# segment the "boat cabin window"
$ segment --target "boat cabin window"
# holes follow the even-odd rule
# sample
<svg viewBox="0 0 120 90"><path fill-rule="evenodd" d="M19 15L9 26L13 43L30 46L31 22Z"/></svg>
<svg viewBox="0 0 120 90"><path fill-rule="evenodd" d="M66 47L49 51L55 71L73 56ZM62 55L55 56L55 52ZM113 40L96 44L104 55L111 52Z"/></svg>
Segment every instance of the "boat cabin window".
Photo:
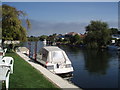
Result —
<svg viewBox="0 0 120 90"><path fill-rule="evenodd" d="M42 60L47 61L48 53L47 51L43 50L42 56Z"/></svg>
<svg viewBox="0 0 120 90"><path fill-rule="evenodd" d="M54 66L52 64L51 66L47 66L47 69L50 70L54 70Z"/></svg>
<svg viewBox="0 0 120 90"><path fill-rule="evenodd" d="M40 49L38 53L40 54L38 55L42 55L42 49Z"/></svg>
<svg viewBox="0 0 120 90"><path fill-rule="evenodd" d="M56 62L64 62L65 60L62 52L60 51L54 51L53 54L53 61Z"/></svg>

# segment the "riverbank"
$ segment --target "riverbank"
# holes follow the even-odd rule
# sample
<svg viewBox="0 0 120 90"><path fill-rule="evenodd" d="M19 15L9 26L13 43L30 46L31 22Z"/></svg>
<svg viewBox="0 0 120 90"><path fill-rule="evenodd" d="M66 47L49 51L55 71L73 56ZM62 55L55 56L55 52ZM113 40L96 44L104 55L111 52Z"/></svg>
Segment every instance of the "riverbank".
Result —
<svg viewBox="0 0 120 90"><path fill-rule="evenodd" d="M70 81L79 87L86 88L117 88L118 86L118 69L119 71L118 64L118 58L119 58L117 53L115 52L117 51L105 50L107 49L103 50L89 49L83 48L71 47L67 45L60 45L59 47L65 51L71 61L74 68L73 76L70 80ZM38 42L37 53L43 47L43 43L40 41ZM31 53L34 53L35 43L36 42L31 42ZM25 44L24 42L24 47L30 48L29 47L28 42L26 42Z"/></svg>
<svg viewBox="0 0 120 90"><path fill-rule="evenodd" d="M51 82L60 88L63 88L61 89L66 88L74 88L78 90L80 90L80 88L71 83L66 80L65 80L59 76L55 74L54 74L39 64L32 60L30 58L23 54L19 52L16 53L21 57L33 67L41 73Z"/></svg>
<svg viewBox="0 0 120 90"><path fill-rule="evenodd" d="M26 62L19 56L15 53L13 52L11 53L7 53L6 56L11 56L13 57L15 61L14 66L14 72L10 77L10 88L57 88L57 87L45 78L41 73Z"/></svg>

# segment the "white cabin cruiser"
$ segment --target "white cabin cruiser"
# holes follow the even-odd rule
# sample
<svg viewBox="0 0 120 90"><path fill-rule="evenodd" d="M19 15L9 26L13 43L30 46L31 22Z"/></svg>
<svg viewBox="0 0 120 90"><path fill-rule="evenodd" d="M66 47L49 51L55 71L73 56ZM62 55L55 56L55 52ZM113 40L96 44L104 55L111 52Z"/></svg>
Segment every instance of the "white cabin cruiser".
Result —
<svg viewBox="0 0 120 90"><path fill-rule="evenodd" d="M71 62L66 54L63 50L56 46L46 46L42 48L40 52L40 53L37 54L36 61L40 62L41 64L45 65L46 68L52 72L56 74L62 74L69 73L73 72L73 68L71 64Z"/></svg>

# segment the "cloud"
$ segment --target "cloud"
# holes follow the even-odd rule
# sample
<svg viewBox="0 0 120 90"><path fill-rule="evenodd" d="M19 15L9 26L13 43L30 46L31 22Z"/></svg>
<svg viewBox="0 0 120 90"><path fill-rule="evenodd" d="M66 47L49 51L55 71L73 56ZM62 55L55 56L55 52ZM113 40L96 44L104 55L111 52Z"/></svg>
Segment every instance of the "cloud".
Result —
<svg viewBox="0 0 120 90"><path fill-rule="evenodd" d="M55 22L57 23L53 22L55 23L51 22L47 22L41 21L30 20L31 22L32 27L29 31L28 29L28 35L31 36L31 35L34 36L46 35L50 35L54 33L60 34L64 34L68 32L74 32L72 31L80 33L84 33L85 31L84 27L88 24L87 23L73 22L68 22L70 23L66 22Z"/></svg>
<svg viewBox="0 0 120 90"><path fill-rule="evenodd" d="M60 34L64 34L70 32L84 33L85 31L85 27L89 24L91 23L89 22L54 22L42 21L30 20L31 24L32 25L30 30L27 30L28 36L37 36L46 35L50 35L55 33ZM109 21L107 22L110 28L113 27L117 28L118 26L118 22L116 21ZM25 22L24 20L23 26L25 26Z"/></svg>
<svg viewBox="0 0 120 90"><path fill-rule="evenodd" d="M118 21L109 21L108 23L109 27L119 28L118 27Z"/></svg>

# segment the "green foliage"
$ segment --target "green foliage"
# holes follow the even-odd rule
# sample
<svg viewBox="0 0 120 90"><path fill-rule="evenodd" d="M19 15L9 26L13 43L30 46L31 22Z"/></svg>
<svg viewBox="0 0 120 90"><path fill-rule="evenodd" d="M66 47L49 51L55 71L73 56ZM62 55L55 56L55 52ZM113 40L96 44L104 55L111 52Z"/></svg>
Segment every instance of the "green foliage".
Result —
<svg viewBox="0 0 120 90"><path fill-rule="evenodd" d="M26 34L26 30L22 25L22 23L21 18L27 16L25 15L27 14L22 11L20 11L13 7L6 5L2 5L2 19L0 19L2 22L2 38L5 40L15 40L26 41L27 39ZM26 21L28 28L30 28L30 23L28 19Z"/></svg>
<svg viewBox="0 0 120 90"><path fill-rule="evenodd" d="M80 35L76 34L76 35L70 37L70 43L76 45L74 44L79 44L81 41Z"/></svg>
<svg viewBox="0 0 120 90"><path fill-rule="evenodd" d="M40 42L41 41L44 41L45 38L46 40L48 36L47 35L43 35L39 37Z"/></svg>
<svg viewBox="0 0 120 90"><path fill-rule="evenodd" d="M57 39L57 42L63 42L62 38L58 38L60 39Z"/></svg>
<svg viewBox="0 0 120 90"><path fill-rule="evenodd" d="M53 42L57 41L56 40L56 38L57 34L55 34L57 33L53 34L49 36L48 36L47 40Z"/></svg>
<svg viewBox="0 0 120 90"><path fill-rule="evenodd" d="M118 34L118 29L116 28L110 28L112 36L114 34Z"/></svg>
<svg viewBox="0 0 120 90"><path fill-rule="evenodd" d="M86 31L99 31L103 30L108 29L108 24L106 22L96 21L92 21L89 23L92 23L87 26L86 27Z"/></svg>
<svg viewBox="0 0 120 90"><path fill-rule="evenodd" d="M107 23L99 21L91 21L91 22L86 28L87 35L84 40L84 43L87 44L88 47L95 48L105 46L108 44L111 38L110 32L111 33L108 27Z"/></svg>
<svg viewBox="0 0 120 90"><path fill-rule="evenodd" d="M29 38L28 36L28 41L38 41L40 39L38 37L30 36Z"/></svg>

